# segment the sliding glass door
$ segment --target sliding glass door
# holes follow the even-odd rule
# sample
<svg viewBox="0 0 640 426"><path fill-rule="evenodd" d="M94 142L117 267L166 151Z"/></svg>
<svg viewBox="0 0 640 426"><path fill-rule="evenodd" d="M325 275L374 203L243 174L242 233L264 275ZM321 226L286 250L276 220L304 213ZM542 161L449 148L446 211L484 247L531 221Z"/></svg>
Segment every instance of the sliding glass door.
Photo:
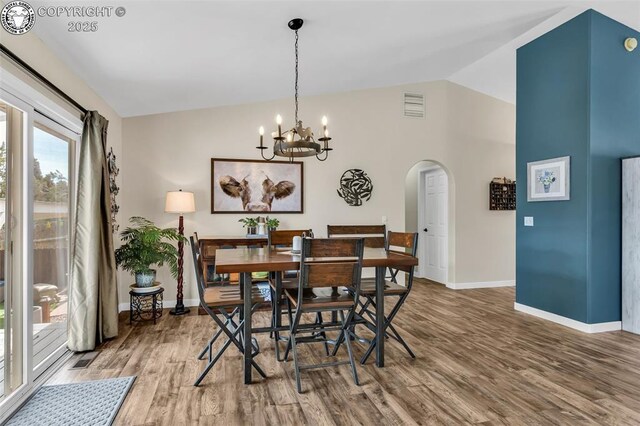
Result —
<svg viewBox="0 0 640 426"><path fill-rule="evenodd" d="M36 376L51 364L64 346L67 340L67 300L68 294L71 203L72 167L74 135L64 128L42 116L36 115L33 134L33 155L32 192L31 199L33 216L32 251L33 271L32 279L33 337L32 342L33 366Z"/></svg>
<svg viewBox="0 0 640 426"><path fill-rule="evenodd" d="M4 407L13 407L27 397L45 371L66 352L70 247L75 188L75 153L79 140L79 135L38 112L30 105L8 93L1 92L0 102L0 424L6 411Z"/></svg>
<svg viewBox="0 0 640 426"><path fill-rule="evenodd" d="M21 280L19 257L16 252L20 245L15 243L16 238L20 238L21 232L16 220L20 215L19 197L15 197L13 193L20 192L19 163L20 144L24 141L24 112L0 101L0 402L7 398L25 383L24 364L24 331L26 326L23 315L24 287Z"/></svg>

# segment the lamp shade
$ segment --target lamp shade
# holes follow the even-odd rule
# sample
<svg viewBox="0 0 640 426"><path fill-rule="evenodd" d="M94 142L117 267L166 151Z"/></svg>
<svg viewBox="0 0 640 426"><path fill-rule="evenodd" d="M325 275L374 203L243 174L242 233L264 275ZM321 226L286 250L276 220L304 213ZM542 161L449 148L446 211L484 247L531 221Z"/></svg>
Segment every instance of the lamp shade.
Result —
<svg viewBox="0 0 640 426"><path fill-rule="evenodd" d="M195 212L195 204L194 193L180 190L178 191L169 191L166 195L165 212L170 213L186 213Z"/></svg>

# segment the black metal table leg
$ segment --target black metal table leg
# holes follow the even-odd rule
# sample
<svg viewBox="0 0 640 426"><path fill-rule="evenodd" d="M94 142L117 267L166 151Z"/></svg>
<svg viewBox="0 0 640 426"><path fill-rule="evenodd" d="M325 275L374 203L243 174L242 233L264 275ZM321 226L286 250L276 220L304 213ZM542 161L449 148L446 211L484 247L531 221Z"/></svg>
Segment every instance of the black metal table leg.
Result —
<svg viewBox="0 0 640 426"><path fill-rule="evenodd" d="M384 310L384 289L385 267L376 267L376 365L379 367L384 367L384 354L385 334L384 325L385 321Z"/></svg>
<svg viewBox="0 0 640 426"><path fill-rule="evenodd" d="M251 273L242 273L241 277L243 290L244 304L244 322L243 326L244 336L244 384L250 384L252 380L252 338L251 334L252 304L252 282Z"/></svg>

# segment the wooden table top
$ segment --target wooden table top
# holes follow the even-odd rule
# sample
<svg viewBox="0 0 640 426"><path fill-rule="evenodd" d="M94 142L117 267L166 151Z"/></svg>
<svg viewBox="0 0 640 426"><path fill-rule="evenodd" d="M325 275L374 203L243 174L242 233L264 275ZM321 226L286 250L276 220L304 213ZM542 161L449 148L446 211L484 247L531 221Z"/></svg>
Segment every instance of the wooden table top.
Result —
<svg viewBox="0 0 640 426"><path fill-rule="evenodd" d="M300 259L300 255L294 255L288 252L271 252L266 248L239 248L235 249L220 249L216 251L216 273L279 271L295 270L299 268ZM385 249L379 248L371 248L365 247L363 258L363 267L409 266L418 265L418 259L412 256L396 253L387 253Z"/></svg>

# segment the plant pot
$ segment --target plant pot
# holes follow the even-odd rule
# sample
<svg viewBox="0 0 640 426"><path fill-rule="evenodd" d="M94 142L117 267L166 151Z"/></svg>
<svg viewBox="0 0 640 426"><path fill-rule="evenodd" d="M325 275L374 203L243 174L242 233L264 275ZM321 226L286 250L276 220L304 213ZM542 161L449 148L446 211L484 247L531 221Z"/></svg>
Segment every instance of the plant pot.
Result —
<svg viewBox="0 0 640 426"><path fill-rule="evenodd" d="M277 229L277 227L269 227L268 230L271 231L276 231Z"/></svg>
<svg viewBox="0 0 640 426"><path fill-rule="evenodd" d="M257 228L255 227L247 227L247 235L256 235L257 231Z"/></svg>
<svg viewBox="0 0 640 426"><path fill-rule="evenodd" d="M135 273L135 282L138 287L151 287L156 280L156 270L150 270L148 271Z"/></svg>

